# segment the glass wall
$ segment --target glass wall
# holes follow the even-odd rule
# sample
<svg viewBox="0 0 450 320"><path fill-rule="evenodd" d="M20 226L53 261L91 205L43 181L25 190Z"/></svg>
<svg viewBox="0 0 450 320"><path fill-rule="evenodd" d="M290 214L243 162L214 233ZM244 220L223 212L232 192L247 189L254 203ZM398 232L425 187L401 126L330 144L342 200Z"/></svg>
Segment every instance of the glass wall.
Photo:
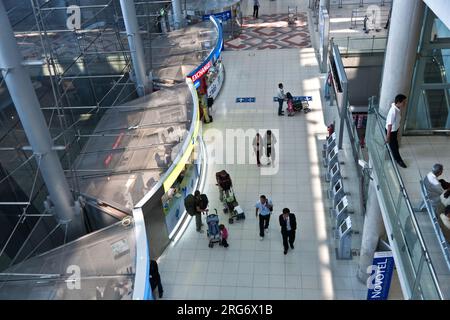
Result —
<svg viewBox="0 0 450 320"><path fill-rule="evenodd" d="M185 211L184 202L185 197L189 194L193 194L197 187L199 178L201 174L201 159L200 158L202 153L196 150L202 147L198 140L194 148L195 148L177 179L174 182L167 192L162 196L163 210L165 215L168 232L170 234L175 230L177 225L182 218Z"/></svg>
<svg viewBox="0 0 450 320"><path fill-rule="evenodd" d="M379 188L383 200L380 204L391 227L390 243L396 253L395 263L404 280L409 294L408 298L428 300L442 299L442 294L438 279L427 247L425 243L401 177L394 163L391 152L385 142L384 120L378 112L378 107L373 99L371 99L366 133L367 145L373 167L374 179Z"/></svg>
<svg viewBox="0 0 450 320"><path fill-rule="evenodd" d="M419 58L416 63L410 102L407 110L405 134L411 134L441 132L450 132L450 84L449 80L450 66L450 31L448 27L437 18L432 11L427 9L426 17L424 21L420 46L420 51Z"/></svg>

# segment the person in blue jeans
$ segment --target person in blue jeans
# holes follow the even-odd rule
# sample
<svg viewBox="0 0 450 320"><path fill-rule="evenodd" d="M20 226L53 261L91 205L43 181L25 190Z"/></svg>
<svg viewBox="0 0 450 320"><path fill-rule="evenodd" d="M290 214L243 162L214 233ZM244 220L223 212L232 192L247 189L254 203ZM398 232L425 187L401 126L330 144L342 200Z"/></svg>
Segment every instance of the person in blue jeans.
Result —
<svg viewBox="0 0 450 320"><path fill-rule="evenodd" d="M259 7L260 5L259 0L254 0L254 4L253 9L254 7L253 13L253 17L257 19L258 19L258 15Z"/></svg>
<svg viewBox="0 0 450 320"><path fill-rule="evenodd" d="M278 90L277 97L279 105L278 111L278 115L280 116L284 115L283 108L283 103L286 98L286 96L284 92L283 85L284 84L280 83L278 85Z"/></svg>
<svg viewBox="0 0 450 320"><path fill-rule="evenodd" d="M259 212L259 216L260 240L263 240L265 231L268 232L269 223L270 219L270 216L273 210L273 205L270 199L267 199L266 195L261 195L260 197L260 201L257 202L255 206L256 210L255 214L257 217Z"/></svg>

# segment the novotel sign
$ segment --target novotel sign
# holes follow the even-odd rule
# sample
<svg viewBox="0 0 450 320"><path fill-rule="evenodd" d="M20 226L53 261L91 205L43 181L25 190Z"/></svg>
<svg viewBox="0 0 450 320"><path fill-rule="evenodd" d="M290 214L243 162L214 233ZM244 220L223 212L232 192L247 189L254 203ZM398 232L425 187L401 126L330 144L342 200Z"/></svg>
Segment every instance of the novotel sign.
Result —
<svg viewBox="0 0 450 320"><path fill-rule="evenodd" d="M367 268L367 271L370 275L367 281L368 293L367 300L387 300L389 293L392 275L394 267L394 260L393 255L391 251L387 251L385 252L375 252L373 262L373 264Z"/></svg>
<svg viewBox="0 0 450 320"><path fill-rule="evenodd" d="M208 72L212 65L212 60L209 60L206 64L201 67L200 68L199 70L195 72L191 77L190 75L191 80L194 82L199 79Z"/></svg>

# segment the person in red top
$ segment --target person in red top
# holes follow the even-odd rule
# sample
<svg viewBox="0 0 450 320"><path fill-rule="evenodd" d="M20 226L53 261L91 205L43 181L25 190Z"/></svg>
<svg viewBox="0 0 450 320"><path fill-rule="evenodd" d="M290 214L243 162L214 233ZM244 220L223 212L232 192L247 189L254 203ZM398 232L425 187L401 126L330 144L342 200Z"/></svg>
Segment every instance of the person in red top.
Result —
<svg viewBox="0 0 450 320"><path fill-rule="evenodd" d="M221 242L220 240L220 245L224 246L226 249L229 246L227 242L228 235L228 231L227 230L223 224L220 224L219 227L220 232L220 236Z"/></svg>
<svg viewBox="0 0 450 320"><path fill-rule="evenodd" d="M293 97L289 91L286 95L287 101L287 108L288 116L293 116L295 113L293 102Z"/></svg>

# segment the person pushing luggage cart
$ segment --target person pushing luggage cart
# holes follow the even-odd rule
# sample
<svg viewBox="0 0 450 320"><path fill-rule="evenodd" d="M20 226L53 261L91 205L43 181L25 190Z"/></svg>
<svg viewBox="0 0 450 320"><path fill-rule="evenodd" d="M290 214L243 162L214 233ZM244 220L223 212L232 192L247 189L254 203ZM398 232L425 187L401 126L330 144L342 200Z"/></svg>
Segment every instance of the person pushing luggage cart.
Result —
<svg viewBox="0 0 450 320"><path fill-rule="evenodd" d="M219 188L220 197L220 201L223 202L224 207L223 212L226 213L230 213L229 220L230 224L234 223L234 217L237 220L245 219L245 215L243 209L239 205L237 201L232 187L232 183L230 175L224 170L216 173L216 178L217 184Z"/></svg>

